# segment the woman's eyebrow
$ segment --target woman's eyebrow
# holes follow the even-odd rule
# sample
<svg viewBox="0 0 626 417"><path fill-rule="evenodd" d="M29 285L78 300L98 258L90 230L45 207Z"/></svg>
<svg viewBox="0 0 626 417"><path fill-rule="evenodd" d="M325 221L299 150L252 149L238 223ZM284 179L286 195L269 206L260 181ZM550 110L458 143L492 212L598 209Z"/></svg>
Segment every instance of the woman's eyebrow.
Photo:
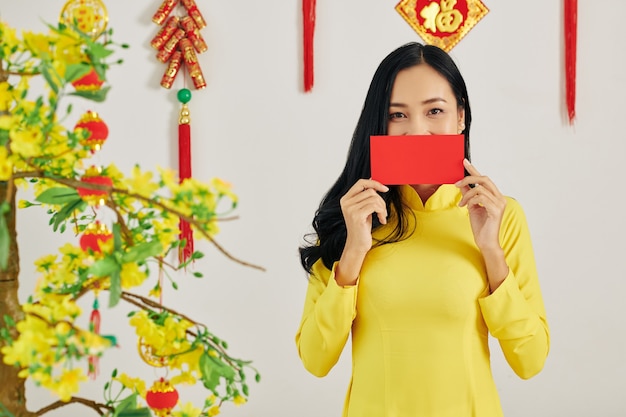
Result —
<svg viewBox="0 0 626 417"><path fill-rule="evenodd" d="M432 97L434 98L427 99L421 102L422 105L431 104L437 102L442 102L447 103L447 102L444 98L438 97ZM398 107L405 108L409 106L405 103L397 103L393 102L388 106L393 107Z"/></svg>

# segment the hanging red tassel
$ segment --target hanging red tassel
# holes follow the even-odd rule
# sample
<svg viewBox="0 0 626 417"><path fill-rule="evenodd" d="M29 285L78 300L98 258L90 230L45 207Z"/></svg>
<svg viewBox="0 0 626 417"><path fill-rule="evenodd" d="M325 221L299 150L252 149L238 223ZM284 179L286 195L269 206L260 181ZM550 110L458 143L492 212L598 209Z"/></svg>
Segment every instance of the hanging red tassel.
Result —
<svg viewBox="0 0 626 417"><path fill-rule="evenodd" d="M179 180L181 183L186 179L191 178L191 150L190 121L189 112L187 104L191 98L191 93L189 89L184 88L179 91L177 96L182 105L180 113L178 134L179 138ZM179 248L179 262L183 263L189 260L194 251L193 234L191 227L187 221L181 219L179 226L181 232L180 237L181 241L185 241L184 245Z"/></svg>
<svg viewBox="0 0 626 417"><path fill-rule="evenodd" d="M90 317L89 326L89 330L93 333L99 335L100 333L101 316L99 310L99 304L97 294L93 304L93 308ZM90 355L88 358L88 375L93 381L97 378L99 371L99 357L96 355Z"/></svg>
<svg viewBox="0 0 626 417"><path fill-rule="evenodd" d="M303 44L304 88L305 92L311 92L314 82L314 37L316 14L315 15L316 0L303 0L302 8L303 14L303 34L304 40Z"/></svg>
<svg viewBox="0 0 626 417"><path fill-rule="evenodd" d="M577 0L564 0L564 19L565 51L566 101L569 123L571 126L573 124L575 117L576 93L576 70L577 36Z"/></svg>

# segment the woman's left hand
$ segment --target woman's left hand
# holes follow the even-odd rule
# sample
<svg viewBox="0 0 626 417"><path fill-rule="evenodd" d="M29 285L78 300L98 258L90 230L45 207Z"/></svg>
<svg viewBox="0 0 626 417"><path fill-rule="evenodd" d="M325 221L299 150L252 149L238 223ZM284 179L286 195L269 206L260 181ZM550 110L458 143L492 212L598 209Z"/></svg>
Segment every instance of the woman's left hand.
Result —
<svg viewBox="0 0 626 417"><path fill-rule="evenodd" d="M489 177L481 175L479 171L465 158L464 166L470 175L459 181L455 185L461 189L462 197L459 206L467 206L469 213L470 221L475 241L481 251L497 249L501 248L499 241L499 233L504 211L506 204L506 200ZM476 185L471 189L470 184Z"/></svg>

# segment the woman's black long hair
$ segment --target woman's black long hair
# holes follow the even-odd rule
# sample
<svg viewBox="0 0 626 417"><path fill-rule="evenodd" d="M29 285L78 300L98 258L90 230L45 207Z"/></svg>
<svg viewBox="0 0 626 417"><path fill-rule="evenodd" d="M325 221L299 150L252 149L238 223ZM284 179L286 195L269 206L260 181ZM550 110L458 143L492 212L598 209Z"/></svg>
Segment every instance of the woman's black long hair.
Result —
<svg viewBox="0 0 626 417"><path fill-rule="evenodd" d="M457 67L449 55L438 47L413 42L404 45L390 53L381 63L375 73L368 91L361 114L353 135L344 169L335 183L324 197L314 217L312 224L315 234L307 234L306 244L299 248L302 266L309 274L314 263L321 258L326 268L331 269L334 262L339 260L347 239L347 230L340 206L340 198L360 179L367 179L371 177L370 160L370 135L387 135L387 126L391 93L398 71L424 63L430 66L447 79L456 98L457 105L464 108L465 122L465 158L470 158L469 137L471 122L471 112L465 83ZM394 242L404 239L412 233L408 228L408 223L398 187L391 187L387 193L381 194L386 204L388 213L394 213L398 217L393 231L386 237L376 243L377 245ZM376 216L373 216L372 231L381 225Z"/></svg>

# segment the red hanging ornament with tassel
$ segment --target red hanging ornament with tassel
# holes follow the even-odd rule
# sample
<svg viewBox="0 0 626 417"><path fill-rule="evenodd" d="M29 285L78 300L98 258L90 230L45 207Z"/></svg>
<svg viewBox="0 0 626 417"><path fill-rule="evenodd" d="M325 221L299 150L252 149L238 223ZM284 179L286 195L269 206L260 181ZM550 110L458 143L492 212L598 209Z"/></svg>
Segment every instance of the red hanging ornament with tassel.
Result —
<svg viewBox="0 0 626 417"><path fill-rule="evenodd" d="M577 0L564 0L564 21L565 53L565 76L566 102L569 125L573 125L576 114L576 69L577 47Z"/></svg>
<svg viewBox="0 0 626 417"><path fill-rule="evenodd" d="M89 323L89 330L96 335L100 335L101 316L99 310L99 306L98 295L99 289L94 290L95 297ZM94 380L96 379L99 373L99 359L98 355L90 355L88 358L88 374L91 379Z"/></svg>
<svg viewBox="0 0 626 417"><path fill-rule="evenodd" d="M314 37L316 17L316 0L303 0L302 6L303 18L303 56L304 78L304 91L308 92L312 91L314 80Z"/></svg>
<svg viewBox="0 0 626 417"><path fill-rule="evenodd" d="M187 104L191 99L191 93L189 89L184 88L178 91L177 97L182 105L179 118L178 134L179 154L179 179L180 183L192 176L191 167L191 145L190 116ZM181 245L179 249L179 262L183 263L189 260L194 251L193 232L189 223L181 218L179 226L180 232Z"/></svg>

